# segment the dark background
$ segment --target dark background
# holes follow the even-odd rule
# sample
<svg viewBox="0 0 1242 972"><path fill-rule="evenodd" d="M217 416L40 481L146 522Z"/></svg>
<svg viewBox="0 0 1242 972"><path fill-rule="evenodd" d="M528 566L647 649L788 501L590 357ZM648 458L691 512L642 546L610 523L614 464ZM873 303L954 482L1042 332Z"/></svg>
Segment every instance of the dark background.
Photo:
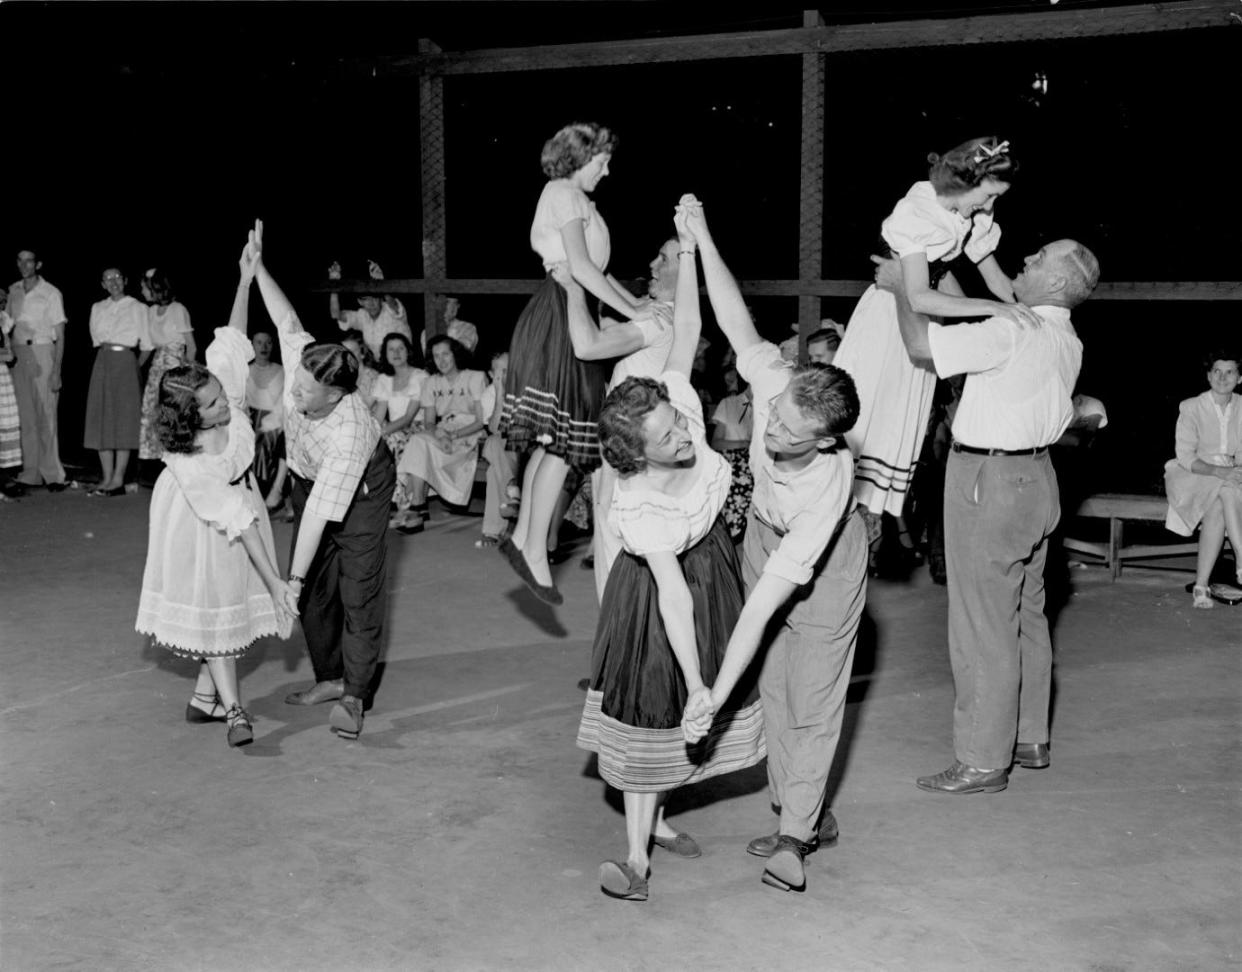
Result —
<svg viewBox="0 0 1242 972"><path fill-rule="evenodd" d="M132 284L149 265L167 269L192 317L201 347L227 318L244 231L256 215L266 220L269 264L314 332L331 334L326 297L308 292L335 258L355 277L373 257L391 278L421 276L417 77L389 76L384 58L412 55L425 35L447 50L799 26L802 7L793 4L545 3L17 4L0 5L8 111L3 251L37 248L46 278L64 291L70 324L61 419L63 458L93 463L80 448L81 415L92 356L86 326L102 269L119 265ZM1242 212L1237 187L1236 94L1242 27L1122 38L832 55L828 57L824 272L826 278L862 279L883 216L926 170L926 154L990 132L1011 140L1022 172L996 212L1005 232L998 257L1008 270L1049 238L1075 236L1098 253L1106 281L1237 280L1242 274ZM544 180L537 163L542 142L568 120L598 120L621 135L611 174L594 196L614 236L611 270L622 278L642 275L670 227L671 207L686 190L706 201L723 252L740 278L797 277L801 64L797 55L664 65L446 78L447 258L449 277L538 277L541 269L527 242L530 218ZM1103 487L1158 490L1163 462L1172 455L1176 402L1205 388L1200 355L1239 336L1237 303L1099 301L1086 303L1074 317L1087 349L1079 389L1106 402L1111 426L1096 444ZM1050 9L1046 3L881 3L822 6L828 23ZM460 314L481 329L480 356L505 343L524 298L467 296ZM797 317L794 298L765 298L753 301L760 329L780 340ZM824 315L847 322L853 300L824 300ZM414 320L422 316L419 296L404 298ZM1038 72L1049 79L1046 94L1031 87ZM1063 1L1060 8L1109 5Z"/></svg>

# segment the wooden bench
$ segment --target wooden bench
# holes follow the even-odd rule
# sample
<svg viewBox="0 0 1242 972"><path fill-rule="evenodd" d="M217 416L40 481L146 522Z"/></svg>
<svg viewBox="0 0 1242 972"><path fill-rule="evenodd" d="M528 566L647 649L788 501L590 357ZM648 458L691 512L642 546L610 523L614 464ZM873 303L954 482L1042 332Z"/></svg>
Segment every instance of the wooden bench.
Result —
<svg viewBox="0 0 1242 972"><path fill-rule="evenodd" d="M1109 519L1107 543L1096 543L1065 537L1062 543L1067 550L1100 558L1109 569L1112 581L1120 575L1124 561L1179 556L1196 553L1198 548L1197 540L1181 540L1175 543L1125 545L1123 534L1124 522L1131 521L1165 523L1169 503L1164 497L1137 494L1102 493L1090 496L1080 504L1074 515L1080 517Z"/></svg>

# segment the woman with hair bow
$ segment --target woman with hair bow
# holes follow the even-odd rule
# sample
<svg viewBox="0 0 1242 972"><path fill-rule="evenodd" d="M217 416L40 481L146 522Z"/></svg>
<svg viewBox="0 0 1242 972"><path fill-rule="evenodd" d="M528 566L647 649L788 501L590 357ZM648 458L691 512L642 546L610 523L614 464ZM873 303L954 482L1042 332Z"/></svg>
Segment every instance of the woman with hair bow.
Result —
<svg viewBox="0 0 1242 972"><path fill-rule="evenodd" d="M881 225L884 248L900 259L905 287L914 311L939 318L1004 316L1026 326L1039 323L1030 310L1014 302L1013 287L994 256L1001 233L992 213L995 202L1009 190L1018 167L1008 141L989 137L972 139L942 155L929 154L929 180L915 183ZM860 401L859 420L845 437L856 459L854 495L866 515L873 550L878 540L882 513L900 516L927 425L936 378L928 364L911 360L899 332L894 295L872 285L859 299L833 362L853 376ZM967 298L949 270L949 263L964 252L975 264L996 300Z"/></svg>

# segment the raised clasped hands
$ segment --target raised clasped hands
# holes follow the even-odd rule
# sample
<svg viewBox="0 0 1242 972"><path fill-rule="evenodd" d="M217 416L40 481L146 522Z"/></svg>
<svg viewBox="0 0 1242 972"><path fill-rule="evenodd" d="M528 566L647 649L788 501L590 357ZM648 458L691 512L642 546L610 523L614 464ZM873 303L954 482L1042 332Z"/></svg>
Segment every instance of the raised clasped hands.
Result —
<svg viewBox="0 0 1242 972"><path fill-rule="evenodd" d="M263 225L261 220L256 220L254 227L248 233L248 239L239 259L239 267L243 283L248 283L253 279L261 262L262 240Z"/></svg>
<svg viewBox="0 0 1242 972"><path fill-rule="evenodd" d="M384 280L384 275L382 269L376 261L372 260L368 260L368 271L370 279L375 280Z"/></svg>
<svg viewBox="0 0 1242 972"><path fill-rule="evenodd" d="M683 716L682 723L683 735L687 743L693 744L702 740L710 730L715 714L715 709L710 690L703 685L689 694Z"/></svg>
<svg viewBox="0 0 1242 972"><path fill-rule="evenodd" d="M335 261L328 267L327 274L329 280L338 281L342 279L342 269L339 261Z"/></svg>

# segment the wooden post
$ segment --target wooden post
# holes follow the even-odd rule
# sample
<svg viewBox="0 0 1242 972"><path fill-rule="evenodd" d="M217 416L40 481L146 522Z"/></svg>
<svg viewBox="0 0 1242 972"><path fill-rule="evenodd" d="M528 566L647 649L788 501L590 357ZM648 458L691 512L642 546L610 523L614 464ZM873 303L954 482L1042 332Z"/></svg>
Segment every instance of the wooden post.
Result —
<svg viewBox="0 0 1242 972"><path fill-rule="evenodd" d="M799 269L800 287L807 288L822 278L823 271L824 163L825 57L823 53L810 52L802 54L801 170L801 200L799 246ZM807 338L818 326L821 315L821 302L819 297L805 291L799 294L799 361L805 361L807 354ZM824 24L818 10L804 10L804 28L817 28Z"/></svg>
<svg viewBox="0 0 1242 972"><path fill-rule="evenodd" d="M445 152L443 78L439 74L423 73L419 79L420 103L420 143L422 219L422 251L423 277L435 288L426 290L423 297L424 333L428 339L440 333L443 321L443 280L447 277L445 246ZM419 55L440 54L440 48L429 40L421 37L418 42Z"/></svg>

